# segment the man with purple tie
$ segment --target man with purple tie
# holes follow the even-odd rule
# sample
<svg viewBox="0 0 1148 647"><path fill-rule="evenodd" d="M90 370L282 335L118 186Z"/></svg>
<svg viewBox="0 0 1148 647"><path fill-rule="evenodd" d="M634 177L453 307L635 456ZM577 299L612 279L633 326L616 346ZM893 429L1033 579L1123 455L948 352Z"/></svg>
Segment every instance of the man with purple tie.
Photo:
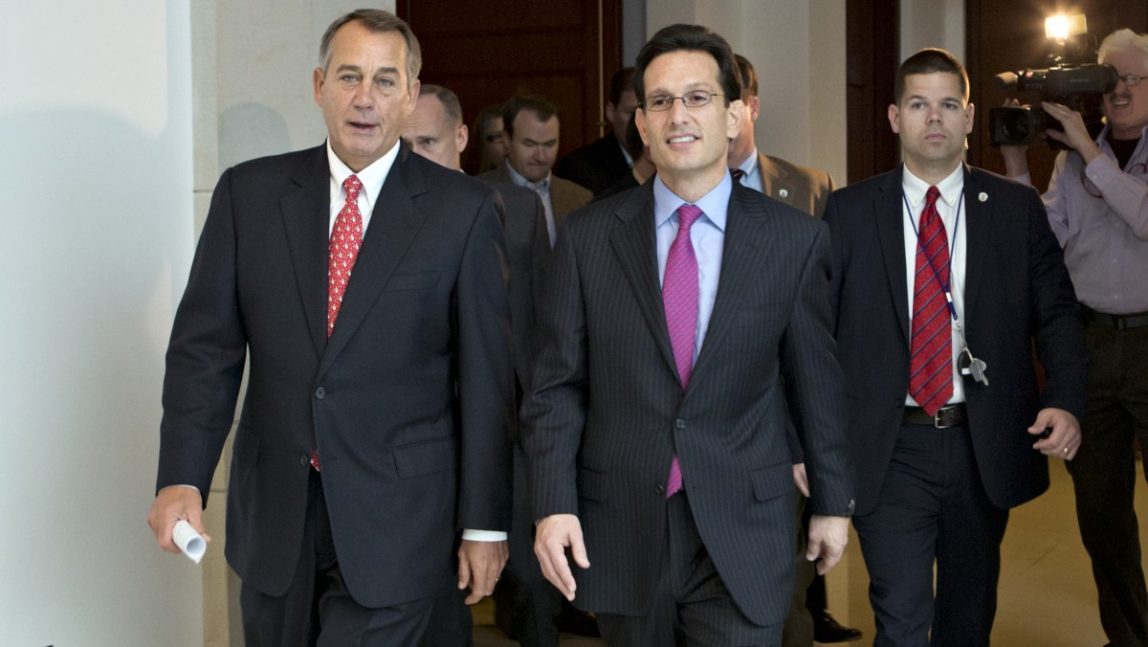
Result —
<svg viewBox="0 0 1148 647"><path fill-rule="evenodd" d="M595 612L603 635L612 646L670 645L683 636L692 644L779 644L793 584L797 490L793 482L787 428L794 424L806 454L813 512L807 556L826 571L842 557L852 505L841 421L842 389L829 326L827 229L822 223L732 181L727 165L728 144L744 114L737 66L726 40L702 26L674 25L661 30L641 49L634 74L637 125L657 167L657 179L574 212L562 225L540 305L533 387L522 408L537 533L535 547L544 575L577 607Z"/></svg>

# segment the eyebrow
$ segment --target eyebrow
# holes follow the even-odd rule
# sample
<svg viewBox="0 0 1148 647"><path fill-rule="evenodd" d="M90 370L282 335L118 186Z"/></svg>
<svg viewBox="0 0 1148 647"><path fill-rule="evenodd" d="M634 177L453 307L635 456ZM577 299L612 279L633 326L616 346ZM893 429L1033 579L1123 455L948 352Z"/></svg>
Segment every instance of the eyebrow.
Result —
<svg viewBox="0 0 1148 647"><path fill-rule="evenodd" d="M336 72L351 71L359 73L362 73L362 69L359 66L351 64L343 64L336 67ZM398 74L399 71L397 67L380 67L375 70L374 75L387 74Z"/></svg>

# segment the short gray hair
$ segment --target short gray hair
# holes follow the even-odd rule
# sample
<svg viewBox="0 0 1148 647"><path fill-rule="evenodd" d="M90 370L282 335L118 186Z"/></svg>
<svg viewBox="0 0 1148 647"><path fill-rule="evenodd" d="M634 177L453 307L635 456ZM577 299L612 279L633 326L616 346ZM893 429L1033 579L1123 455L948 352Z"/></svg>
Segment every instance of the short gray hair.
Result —
<svg viewBox="0 0 1148 647"><path fill-rule="evenodd" d="M319 64L325 73L329 64L330 46L336 32L346 24L357 21L370 31L378 33L396 31L402 36L407 46L407 66L408 84L417 79L421 68L421 50L417 38L407 23L389 12L375 9L358 9L335 20L327 29L321 39L319 53Z"/></svg>
<svg viewBox="0 0 1148 647"><path fill-rule="evenodd" d="M1103 63L1111 52L1121 50L1137 50L1144 56L1146 65L1148 62L1148 34L1137 34L1133 30L1125 28L1117 30L1105 37L1099 48L1098 55L1098 61Z"/></svg>

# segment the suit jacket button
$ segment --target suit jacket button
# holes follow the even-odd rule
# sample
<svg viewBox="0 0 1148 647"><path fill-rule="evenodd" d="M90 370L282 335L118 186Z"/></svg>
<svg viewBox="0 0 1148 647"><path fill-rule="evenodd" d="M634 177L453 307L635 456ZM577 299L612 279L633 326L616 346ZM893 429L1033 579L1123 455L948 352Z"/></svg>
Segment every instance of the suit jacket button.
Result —
<svg viewBox="0 0 1148 647"><path fill-rule="evenodd" d="M657 494L662 495L665 493L665 488L664 484L660 484L656 485L655 490Z"/></svg>
<svg viewBox="0 0 1148 647"><path fill-rule="evenodd" d="M299 464L304 467L309 466L310 462L310 457L306 454L302 454L299 459Z"/></svg>
<svg viewBox="0 0 1148 647"><path fill-rule="evenodd" d="M686 420L680 419L676 419L674 424L675 428L681 430L686 428Z"/></svg>
<svg viewBox="0 0 1148 647"><path fill-rule="evenodd" d="M325 399L326 392L324 387L318 387L314 393L314 397L319 400Z"/></svg>

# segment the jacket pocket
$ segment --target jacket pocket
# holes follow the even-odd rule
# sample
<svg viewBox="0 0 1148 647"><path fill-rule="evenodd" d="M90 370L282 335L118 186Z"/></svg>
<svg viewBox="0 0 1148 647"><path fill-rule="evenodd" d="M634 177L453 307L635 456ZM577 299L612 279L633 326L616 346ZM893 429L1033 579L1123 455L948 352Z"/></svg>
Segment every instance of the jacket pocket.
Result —
<svg viewBox="0 0 1148 647"><path fill-rule="evenodd" d="M759 501L764 502L794 491L792 465L784 463L754 471L751 475L755 498Z"/></svg>
<svg viewBox="0 0 1148 647"><path fill-rule="evenodd" d="M607 474L590 470L585 468L578 469L577 484L578 497L589 500L601 502L605 501L609 490L609 480Z"/></svg>
<svg viewBox="0 0 1148 647"><path fill-rule="evenodd" d="M457 470L458 466L457 442L451 437L438 440L428 441L420 444L396 448L393 454L397 473L402 478L409 478L434 473Z"/></svg>

